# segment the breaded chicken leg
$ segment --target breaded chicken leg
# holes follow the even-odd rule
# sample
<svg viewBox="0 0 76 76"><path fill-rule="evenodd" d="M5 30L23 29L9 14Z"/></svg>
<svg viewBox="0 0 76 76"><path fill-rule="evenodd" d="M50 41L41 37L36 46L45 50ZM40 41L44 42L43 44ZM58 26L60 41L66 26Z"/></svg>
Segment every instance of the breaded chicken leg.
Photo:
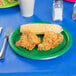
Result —
<svg viewBox="0 0 76 76"><path fill-rule="evenodd" d="M38 45L38 50L43 51L41 50L46 51L53 48L57 47L63 40L63 35L61 34L57 34L51 31L52 32L46 32L44 35L43 42L42 43Z"/></svg>
<svg viewBox="0 0 76 76"><path fill-rule="evenodd" d="M29 31L27 31L23 33L22 34L19 41L15 43L15 46L20 46L25 48L29 50L31 50L37 45L41 42L41 39L39 38L33 33Z"/></svg>

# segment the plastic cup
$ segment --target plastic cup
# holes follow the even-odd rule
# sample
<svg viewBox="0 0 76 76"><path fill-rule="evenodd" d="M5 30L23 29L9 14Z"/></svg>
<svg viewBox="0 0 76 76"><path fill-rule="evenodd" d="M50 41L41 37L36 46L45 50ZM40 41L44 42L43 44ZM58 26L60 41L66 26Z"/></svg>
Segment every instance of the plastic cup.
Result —
<svg viewBox="0 0 76 76"><path fill-rule="evenodd" d="M34 13L34 8L35 0L19 0L21 12L22 14L22 16L27 17L31 17Z"/></svg>

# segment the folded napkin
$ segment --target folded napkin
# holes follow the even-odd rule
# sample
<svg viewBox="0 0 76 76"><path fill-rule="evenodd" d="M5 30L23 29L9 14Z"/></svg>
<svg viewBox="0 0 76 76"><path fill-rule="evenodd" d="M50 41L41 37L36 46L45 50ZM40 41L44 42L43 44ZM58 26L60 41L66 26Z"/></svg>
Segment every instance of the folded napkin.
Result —
<svg viewBox="0 0 76 76"><path fill-rule="evenodd" d="M0 33L1 35L2 28L1 26L0 29Z"/></svg>

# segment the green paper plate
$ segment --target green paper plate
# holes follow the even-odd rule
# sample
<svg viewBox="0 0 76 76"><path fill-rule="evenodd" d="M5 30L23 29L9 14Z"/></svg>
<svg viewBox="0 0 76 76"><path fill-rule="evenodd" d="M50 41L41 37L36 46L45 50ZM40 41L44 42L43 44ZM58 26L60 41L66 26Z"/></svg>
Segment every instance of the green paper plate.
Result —
<svg viewBox="0 0 76 76"><path fill-rule="evenodd" d="M69 32L63 28L64 31L62 33L64 37L64 38L61 44L56 47L56 48L48 50L49 51L37 51L37 45L32 51L28 51L28 50L21 47L17 47L15 46L15 42L19 40L21 35L20 31L20 27L18 28L10 35L9 40L10 47L12 48L15 53L19 55L27 58L39 60L43 60L55 58L62 55L67 52L70 48L72 44L72 38ZM43 35L38 35L41 39L42 40L43 39Z"/></svg>
<svg viewBox="0 0 76 76"><path fill-rule="evenodd" d="M0 6L0 8L6 8L15 6L19 4L18 1L11 3L6 0L4 0L5 4L5 5Z"/></svg>

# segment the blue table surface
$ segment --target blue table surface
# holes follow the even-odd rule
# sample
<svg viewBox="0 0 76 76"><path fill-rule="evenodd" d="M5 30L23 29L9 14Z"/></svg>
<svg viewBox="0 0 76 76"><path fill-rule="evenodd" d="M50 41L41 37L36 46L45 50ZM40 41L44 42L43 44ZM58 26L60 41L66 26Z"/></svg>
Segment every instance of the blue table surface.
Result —
<svg viewBox="0 0 76 76"><path fill-rule="evenodd" d="M32 17L28 18L22 17L20 11L19 6L12 7L10 8L0 9L0 26L4 27L3 28L2 34L0 36L0 49L1 49L3 42L4 38L3 33L4 35L4 31L6 27L11 27L13 30L20 26L20 25L33 22L46 22L55 23L60 25L67 29L71 34L73 38L73 44L71 48L68 52L63 55L59 57L54 59L41 61L39 60L33 60L21 57L22 56L17 55L13 52L9 46L8 41L7 43L5 55L5 59L4 60L0 60L0 74L1 74L0 76L3 75L12 75L10 76L14 75L19 76L20 74L20 76L25 74L26 76L28 75L32 76L36 75L35 76L39 75L43 76L42 75L46 76L50 75L55 76L76 76L76 21L72 20L73 7L74 3L66 2L64 2L63 21L59 22L61 21L52 21L52 2L53 4L52 0L36 0L34 14Z"/></svg>

